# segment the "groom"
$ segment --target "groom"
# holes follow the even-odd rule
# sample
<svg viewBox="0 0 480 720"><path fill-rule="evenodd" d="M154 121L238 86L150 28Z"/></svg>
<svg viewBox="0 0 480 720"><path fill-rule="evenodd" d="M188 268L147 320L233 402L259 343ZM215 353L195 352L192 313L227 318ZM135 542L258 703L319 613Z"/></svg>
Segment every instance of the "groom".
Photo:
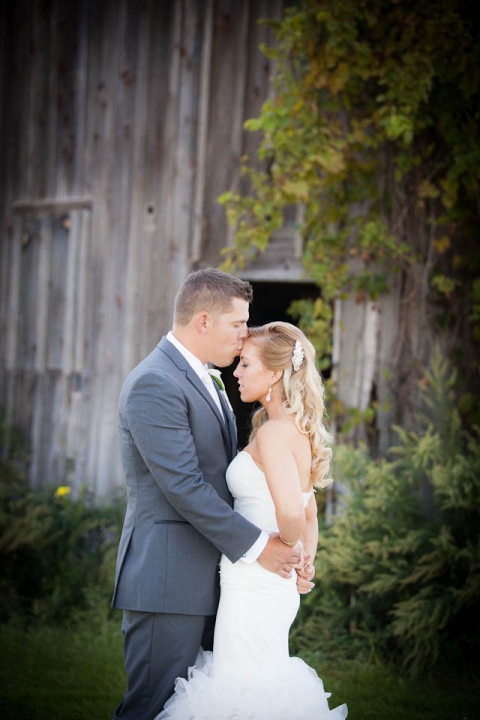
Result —
<svg viewBox="0 0 480 720"><path fill-rule="evenodd" d="M128 683L123 699L115 711L114 720L153 720L173 691L175 677L186 676L187 668L194 664L200 646L211 650L215 617L219 596L219 561L221 552L233 562L252 562L257 559L267 569L288 578L301 553L284 545L277 536L269 536L232 510L233 501L226 484L225 472L236 453L236 421L220 390L207 371L206 362L225 368L239 355L246 336L252 290L250 284L213 268L191 273L176 295L173 329L128 376L120 394L118 414L121 452L128 492L128 503L118 552L113 607L123 609L124 656Z"/></svg>

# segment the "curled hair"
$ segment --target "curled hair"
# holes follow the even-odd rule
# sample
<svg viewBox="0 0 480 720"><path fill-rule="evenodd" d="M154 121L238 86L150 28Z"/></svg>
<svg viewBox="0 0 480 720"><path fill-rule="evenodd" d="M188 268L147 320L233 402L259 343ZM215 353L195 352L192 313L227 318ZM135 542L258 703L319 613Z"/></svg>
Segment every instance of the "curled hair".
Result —
<svg viewBox="0 0 480 720"><path fill-rule="evenodd" d="M249 328L249 338L258 350L261 362L268 369L274 371L284 370L280 385L284 407L287 413L294 416L298 430L309 437L312 455L312 482L316 487L325 488L332 482L329 473L332 452L331 448L332 438L325 425L324 386L316 365L314 347L301 330L289 323L277 321L262 326ZM263 406L254 413L250 442L260 427L269 418ZM292 358L298 340L301 344L304 352L304 358L296 371L293 367Z"/></svg>
<svg viewBox="0 0 480 720"><path fill-rule="evenodd" d="M195 314L203 310L209 312L213 317L232 311L232 298L239 298L251 303L253 295L251 284L215 268L208 268L191 273L186 279L178 291L174 302L174 324L186 326Z"/></svg>

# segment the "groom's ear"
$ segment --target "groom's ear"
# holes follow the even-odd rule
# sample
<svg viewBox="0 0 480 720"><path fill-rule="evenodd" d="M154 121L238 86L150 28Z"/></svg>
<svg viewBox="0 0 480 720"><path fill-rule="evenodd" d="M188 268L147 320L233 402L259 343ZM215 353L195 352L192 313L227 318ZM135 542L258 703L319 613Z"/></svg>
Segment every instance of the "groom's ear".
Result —
<svg viewBox="0 0 480 720"><path fill-rule="evenodd" d="M206 334L211 320L209 313L205 311L201 311L196 315L194 319L196 328L199 333L203 335Z"/></svg>

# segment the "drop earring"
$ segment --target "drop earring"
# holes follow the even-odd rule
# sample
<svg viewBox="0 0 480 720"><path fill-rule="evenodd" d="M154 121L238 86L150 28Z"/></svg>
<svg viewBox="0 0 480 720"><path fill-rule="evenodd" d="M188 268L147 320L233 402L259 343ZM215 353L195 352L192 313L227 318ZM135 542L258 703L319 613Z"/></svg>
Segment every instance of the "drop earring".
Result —
<svg viewBox="0 0 480 720"><path fill-rule="evenodd" d="M268 392L266 398L266 402L270 402L271 398L272 382L272 380L270 380L270 382Z"/></svg>

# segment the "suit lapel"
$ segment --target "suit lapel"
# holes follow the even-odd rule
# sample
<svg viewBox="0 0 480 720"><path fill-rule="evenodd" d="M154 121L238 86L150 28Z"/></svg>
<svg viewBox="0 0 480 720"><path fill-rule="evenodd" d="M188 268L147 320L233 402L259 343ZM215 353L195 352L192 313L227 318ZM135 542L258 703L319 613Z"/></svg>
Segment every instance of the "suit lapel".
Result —
<svg viewBox="0 0 480 720"><path fill-rule="evenodd" d="M186 379L191 385L202 397L211 409L220 425L226 446L232 458L236 448L236 426L233 433L235 440L232 448L232 436L231 421L225 422L207 388L181 353L164 337L158 345L159 349L166 353L170 359L176 365L178 369L185 373ZM231 412L228 408L224 399L220 396L220 401L224 410L225 418L230 418ZM213 384L217 387L216 383Z"/></svg>

